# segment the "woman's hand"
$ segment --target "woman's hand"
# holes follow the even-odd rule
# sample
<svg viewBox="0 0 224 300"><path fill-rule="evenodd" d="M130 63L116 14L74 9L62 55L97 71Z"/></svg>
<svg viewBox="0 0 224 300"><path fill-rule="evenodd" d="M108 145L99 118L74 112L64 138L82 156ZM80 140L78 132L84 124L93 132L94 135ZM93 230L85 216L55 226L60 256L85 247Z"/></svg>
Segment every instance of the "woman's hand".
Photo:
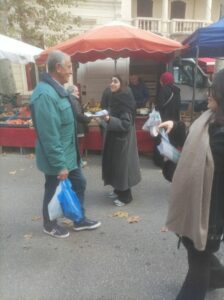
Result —
<svg viewBox="0 0 224 300"><path fill-rule="evenodd" d="M106 115L102 117L105 122L108 122L110 118L109 114Z"/></svg>
<svg viewBox="0 0 224 300"><path fill-rule="evenodd" d="M165 129L167 133L171 133L169 132L173 129L174 125L174 122L170 120L169 121L161 122L163 123L159 124L158 128L161 129L159 128L164 128Z"/></svg>

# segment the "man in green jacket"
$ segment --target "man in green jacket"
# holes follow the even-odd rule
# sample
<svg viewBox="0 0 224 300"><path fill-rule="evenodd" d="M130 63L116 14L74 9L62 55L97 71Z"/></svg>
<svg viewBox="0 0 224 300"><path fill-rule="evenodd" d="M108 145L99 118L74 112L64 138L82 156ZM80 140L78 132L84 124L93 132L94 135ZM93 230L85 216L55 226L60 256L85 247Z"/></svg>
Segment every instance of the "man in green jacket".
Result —
<svg viewBox="0 0 224 300"><path fill-rule="evenodd" d="M44 232L54 237L63 238L69 236L69 232L64 228L58 225L56 220L52 221L49 218L48 209L48 205L54 194L60 180L69 178L72 184L72 188L76 193L81 203L84 215L83 203L86 184L86 180L80 167L80 157L78 149L75 114L72 108L68 94L63 85L69 81L69 78L72 73L72 65L70 57L61 51L54 51L49 54L47 62L48 73L43 74L41 80L36 87L32 95L31 104L32 117L37 134L36 153L36 158L38 169L45 174L45 190L43 204L43 220ZM79 231L81 230L94 229L100 226L100 222L90 220L85 217L78 223L74 223L74 230Z"/></svg>

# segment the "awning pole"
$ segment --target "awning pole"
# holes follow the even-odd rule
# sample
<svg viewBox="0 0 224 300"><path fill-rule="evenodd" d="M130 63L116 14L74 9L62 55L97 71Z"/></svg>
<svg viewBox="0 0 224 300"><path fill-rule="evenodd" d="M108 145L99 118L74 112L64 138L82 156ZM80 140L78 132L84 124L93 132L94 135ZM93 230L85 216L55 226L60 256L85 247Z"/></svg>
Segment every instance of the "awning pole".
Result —
<svg viewBox="0 0 224 300"><path fill-rule="evenodd" d="M196 91L196 81L198 69L198 65L199 51L199 46L196 46L196 56L195 60L196 64L195 65L194 72L193 89L192 102L191 119L191 123L193 122L194 112L195 105Z"/></svg>
<svg viewBox="0 0 224 300"><path fill-rule="evenodd" d="M117 59L114 59L115 73L116 75L117 73Z"/></svg>

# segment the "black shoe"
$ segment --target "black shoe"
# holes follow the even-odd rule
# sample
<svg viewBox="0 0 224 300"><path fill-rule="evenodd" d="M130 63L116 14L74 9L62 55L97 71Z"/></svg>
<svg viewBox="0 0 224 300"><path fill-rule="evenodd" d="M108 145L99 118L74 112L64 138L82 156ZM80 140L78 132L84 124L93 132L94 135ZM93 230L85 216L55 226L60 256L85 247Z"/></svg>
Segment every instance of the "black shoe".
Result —
<svg viewBox="0 0 224 300"><path fill-rule="evenodd" d="M44 227L43 232L53 237L58 238L65 238L69 236L69 231L66 229L56 224L57 225L55 225L49 230L45 228Z"/></svg>
<svg viewBox="0 0 224 300"><path fill-rule="evenodd" d="M213 254L211 258L210 276L209 289L214 290L212 289L217 289L224 288L224 267L216 256Z"/></svg>
<svg viewBox="0 0 224 300"><path fill-rule="evenodd" d="M77 223L74 223L74 225L73 229L76 231L86 230L90 230L95 229L101 226L101 222L97 221L93 221L86 218L84 218L81 222Z"/></svg>
<svg viewBox="0 0 224 300"><path fill-rule="evenodd" d="M209 289L214 290L212 289L217 289L224 288L224 269L223 265L221 269L221 267L216 269L212 269L210 272L210 278L209 285Z"/></svg>

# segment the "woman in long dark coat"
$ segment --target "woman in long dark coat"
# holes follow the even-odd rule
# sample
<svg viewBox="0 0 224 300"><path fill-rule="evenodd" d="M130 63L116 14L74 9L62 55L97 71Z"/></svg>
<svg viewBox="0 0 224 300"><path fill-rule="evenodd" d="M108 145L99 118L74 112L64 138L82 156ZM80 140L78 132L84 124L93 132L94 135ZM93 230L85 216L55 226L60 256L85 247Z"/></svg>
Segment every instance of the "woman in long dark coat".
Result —
<svg viewBox="0 0 224 300"><path fill-rule="evenodd" d="M118 206L122 206L132 201L131 187L139 183L141 178L140 172L138 152L136 139L135 122L135 118L136 106L134 98L131 92L128 88L123 88L121 77L117 75L112 78L110 86L112 94L109 114L105 117L106 125L102 164L102 176L105 185L111 185L114 189L115 196L117 196L113 203Z"/></svg>
<svg viewBox="0 0 224 300"><path fill-rule="evenodd" d="M161 118L163 122L169 120L175 121L179 121L180 119L180 89L176 86L174 84L174 78L172 73L170 72L164 72L160 77L160 87L159 92L156 99L155 108L160 112ZM163 159L158 150L157 147L160 144L161 140L160 136L157 136L154 140L154 146L153 157L154 163L158 166L163 168ZM173 140L171 136L172 141L173 143Z"/></svg>
<svg viewBox="0 0 224 300"><path fill-rule="evenodd" d="M224 288L224 267L219 261L217 257L214 253L219 250L224 233L224 84L224 69L214 75L212 90L212 95L208 97L208 110L203 113L193 124L184 145L179 162L175 171L171 187L171 194L166 225L169 230L174 232L179 235L183 244L187 250L189 268L185 280L176 300L204 300L208 289ZM168 121L160 124L160 127L165 127L169 131L173 128L174 122Z"/></svg>

